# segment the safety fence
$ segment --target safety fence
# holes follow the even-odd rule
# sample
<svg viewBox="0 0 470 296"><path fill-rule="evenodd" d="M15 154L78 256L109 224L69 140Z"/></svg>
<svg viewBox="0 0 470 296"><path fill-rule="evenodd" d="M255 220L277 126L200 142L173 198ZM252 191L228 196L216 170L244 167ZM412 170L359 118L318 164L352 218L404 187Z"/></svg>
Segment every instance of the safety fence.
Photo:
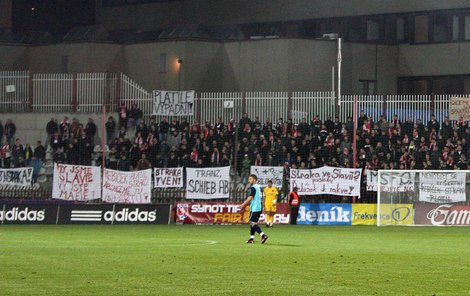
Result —
<svg viewBox="0 0 470 296"><path fill-rule="evenodd" d="M1 189L0 200L32 200L43 201L45 200L52 201L52 183L48 184L44 184L39 188L29 187L31 188L19 188L11 187L7 188L3 187ZM186 190L183 188L153 188L152 193L151 202L157 204L178 202L181 201L189 201L186 198ZM235 186L235 188L230 189L230 198L226 199L220 199L222 201L241 202L246 198L246 192L245 187ZM103 202L100 200L94 200L86 202L80 202L83 203L94 204ZM214 199L213 201L218 201L218 199Z"/></svg>
<svg viewBox="0 0 470 296"><path fill-rule="evenodd" d="M448 114L450 95L345 95L338 99L334 92L324 92L313 91L309 92L196 92L194 115L187 118L189 122L196 120L200 122L216 122L220 117L225 123L232 119L237 122L244 112L252 119L258 118L261 122L268 120L275 122L280 118L290 118L296 123L301 121L304 117L308 120L317 114L322 120L338 116L343 123L353 114L354 98L356 98L358 111L363 111L375 121L383 114L390 120L396 113L401 121L408 119L428 121L433 113L441 123ZM146 118L153 114L153 94L124 74L120 73L35 74L28 71L0 71L0 112L102 112L105 105L108 112L115 111L122 101L128 106L135 102L143 111Z"/></svg>

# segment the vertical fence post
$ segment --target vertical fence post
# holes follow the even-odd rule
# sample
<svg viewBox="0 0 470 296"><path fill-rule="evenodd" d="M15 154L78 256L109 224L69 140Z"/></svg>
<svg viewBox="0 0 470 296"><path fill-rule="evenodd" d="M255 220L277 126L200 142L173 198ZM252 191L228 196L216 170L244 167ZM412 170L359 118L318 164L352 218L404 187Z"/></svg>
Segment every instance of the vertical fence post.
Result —
<svg viewBox="0 0 470 296"><path fill-rule="evenodd" d="M77 85L77 74L75 73L73 74L72 89L72 110L73 112L77 112L78 108L77 93L78 92Z"/></svg>
<svg viewBox="0 0 470 296"><path fill-rule="evenodd" d="M111 100L111 73L108 71L106 71L105 78L105 100L104 105L105 105L107 110L110 110Z"/></svg>
<svg viewBox="0 0 470 296"><path fill-rule="evenodd" d="M354 120L353 131L353 168L357 168L357 98L358 97L354 96L353 101L353 116ZM352 199L352 203L356 203L356 198L355 195Z"/></svg>
<svg viewBox="0 0 470 296"><path fill-rule="evenodd" d="M431 100L431 104L430 108L431 110L431 114L435 114L435 94L433 93L431 93L430 100Z"/></svg>
<svg viewBox="0 0 470 296"><path fill-rule="evenodd" d="M384 95L382 97L382 113L381 115L385 117L385 116L387 113L387 97L388 96Z"/></svg>
<svg viewBox="0 0 470 296"><path fill-rule="evenodd" d="M293 92L289 91L287 97L288 95L287 110L288 108L287 113L287 118L292 118L293 102L292 93ZM275 120L274 117L273 120Z"/></svg>
<svg viewBox="0 0 470 296"><path fill-rule="evenodd" d="M114 104L115 102L115 108L117 108L120 106L121 96L121 87L122 77L122 73L118 73L116 78L115 93ZM113 111L112 109L111 112Z"/></svg>
<svg viewBox="0 0 470 296"><path fill-rule="evenodd" d="M196 111L196 118L197 122L201 123L202 104L201 93L198 93L196 97L196 105L195 103Z"/></svg>
<svg viewBox="0 0 470 296"><path fill-rule="evenodd" d="M242 92L242 114L247 113L247 101L246 92Z"/></svg>
<svg viewBox="0 0 470 296"><path fill-rule="evenodd" d="M31 112L33 111L33 106L34 102L33 101L33 75L31 69L29 69L28 72L28 93L29 91L28 98L28 111Z"/></svg>

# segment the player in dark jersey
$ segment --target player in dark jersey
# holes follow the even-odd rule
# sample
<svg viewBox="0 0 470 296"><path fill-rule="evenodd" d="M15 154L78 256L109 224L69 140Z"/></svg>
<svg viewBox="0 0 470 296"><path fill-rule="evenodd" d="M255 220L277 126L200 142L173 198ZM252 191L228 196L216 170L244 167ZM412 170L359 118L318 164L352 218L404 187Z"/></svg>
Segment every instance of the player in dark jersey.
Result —
<svg viewBox="0 0 470 296"><path fill-rule="evenodd" d="M250 239L246 242L250 244L254 243L254 235L256 231L261 237L261 242L264 244L269 237L263 232L258 224L258 222L262 212L262 202L263 194L260 186L256 184L257 180L257 175L251 175L248 177L248 181L251 185L249 191L249 195L245 201L241 206L241 211L243 212L245 207L250 203L250 216L249 220L250 226Z"/></svg>

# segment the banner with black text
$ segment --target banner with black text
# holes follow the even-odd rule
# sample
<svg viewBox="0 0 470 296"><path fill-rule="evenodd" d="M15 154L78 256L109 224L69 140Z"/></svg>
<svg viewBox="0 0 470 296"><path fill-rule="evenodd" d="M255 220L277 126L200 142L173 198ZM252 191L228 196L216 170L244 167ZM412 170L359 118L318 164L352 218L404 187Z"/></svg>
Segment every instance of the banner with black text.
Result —
<svg viewBox="0 0 470 296"><path fill-rule="evenodd" d="M378 172L373 170L369 170L367 169L365 170L366 176L366 187L367 191L377 191L378 177Z"/></svg>
<svg viewBox="0 0 470 296"><path fill-rule="evenodd" d="M24 187L31 186L32 182L33 168L29 167L22 168L0 169L0 187L7 186L17 186Z"/></svg>
<svg viewBox="0 0 470 296"><path fill-rule="evenodd" d="M273 186L280 189L282 187L283 179L283 172L284 168L281 166L277 167L265 166L251 166L250 173L256 175L258 179L258 184L263 187L268 185L267 183L270 179L273 183Z"/></svg>
<svg viewBox="0 0 470 296"><path fill-rule="evenodd" d="M419 201L435 203L445 203L466 202L466 172L419 172Z"/></svg>
<svg viewBox="0 0 470 296"><path fill-rule="evenodd" d="M153 113L154 115L169 116L189 116L193 115L195 91L173 91L153 90L154 104Z"/></svg>
<svg viewBox="0 0 470 296"><path fill-rule="evenodd" d="M179 188L183 187L183 168L181 167L179 168L154 168L154 188Z"/></svg>
<svg viewBox="0 0 470 296"><path fill-rule="evenodd" d="M308 170L291 169L290 174L290 186L291 190L297 186L299 195L317 195L326 194L342 196L356 196L360 197L361 176L362 170L358 169L340 168L324 166L320 168Z"/></svg>
<svg viewBox="0 0 470 296"><path fill-rule="evenodd" d="M225 167L211 168L186 168L187 177L186 192L186 199L210 199L229 198L230 166Z"/></svg>

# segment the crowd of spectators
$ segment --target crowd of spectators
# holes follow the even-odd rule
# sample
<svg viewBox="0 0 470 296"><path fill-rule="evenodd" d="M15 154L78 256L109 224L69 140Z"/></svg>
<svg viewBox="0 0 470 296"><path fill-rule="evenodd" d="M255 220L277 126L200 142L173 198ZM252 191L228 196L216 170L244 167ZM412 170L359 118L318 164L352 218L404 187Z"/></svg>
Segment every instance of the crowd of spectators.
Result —
<svg viewBox="0 0 470 296"><path fill-rule="evenodd" d="M466 121L451 122L447 117L441 125L433 115L426 125L420 119L415 122L411 119L401 122L396 115L389 120L382 116L375 122L362 111L357 121L357 155L353 158L353 120L350 116L346 122L340 122L339 118L322 120L319 116L315 116L309 121L304 117L299 124L280 118L275 124L269 120L261 122L258 117L250 118L245 113L237 124L232 120L225 122L220 118L216 123L188 122L185 117L161 118L158 122L155 116L145 123L141 110L135 105L128 109L124 104L118 109L118 118L109 117L105 125L107 144L110 150L105 161L107 167L124 171L137 170L153 167L197 167L236 166L239 176L248 175L251 165L270 166L284 166L288 168L317 168L324 165L340 167L359 167L369 169L468 169L470 130ZM96 142L97 126L90 118L85 126L77 120L65 118L59 123L54 117L46 124L47 138L45 148L38 142L34 150L29 145L23 146L19 139L12 143L12 163L4 163L4 167L28 165L28 160L33 157L43 159L48 145L52 151L54 161L71 164L90 165L94 159L97 165L101 164L101 153L93 153ZM7 142L13 140L11 124L9 120L2 129L5 135L9 131Z"/></svg>

